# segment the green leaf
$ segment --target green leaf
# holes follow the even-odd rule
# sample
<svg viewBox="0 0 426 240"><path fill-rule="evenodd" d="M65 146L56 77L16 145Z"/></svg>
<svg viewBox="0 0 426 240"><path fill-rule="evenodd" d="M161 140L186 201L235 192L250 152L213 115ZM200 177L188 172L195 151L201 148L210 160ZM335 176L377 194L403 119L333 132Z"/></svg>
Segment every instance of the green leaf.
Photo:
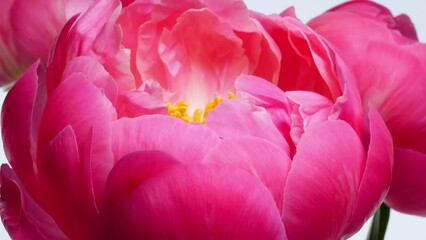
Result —
<svg viewBox="0 0 426 240"><path fill-rule="evenodd" d="M373 219L367 240L384 240L384 237L386 232L390 214L390 208L383 203L374 215Z"/></svg>

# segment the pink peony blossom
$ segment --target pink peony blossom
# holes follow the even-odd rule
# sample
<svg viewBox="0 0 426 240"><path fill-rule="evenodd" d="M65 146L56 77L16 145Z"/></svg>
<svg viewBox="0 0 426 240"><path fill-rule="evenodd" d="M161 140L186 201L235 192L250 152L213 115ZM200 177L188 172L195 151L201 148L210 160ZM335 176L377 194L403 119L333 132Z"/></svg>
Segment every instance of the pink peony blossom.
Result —
<svg viewBox="0 0 426 240"><path fill-rule="evenodd" d="M426 177L423 172L426 167L426 105L422 104L426 87L426 44L418 42L415 29L409 18L405 15L393 17L389 10L379 4L368 1L352 1L334 8L310 21L309 25L333 44L354 73L364 106L374 105L382 116L386 123L392 135L395 147L395 165L392 183L386 202L389 206L401 212L423 216L426 216Z"/></svg>
<svg viewBox="0 0 426 240"><path fill-rule="evenodd" d="M11 167L3 164L1 172L1 216L12 238L72 239L336 239L349 236L359 229L382 201L389 187L392 164L392 141L383 121L373 107L363 118L361 104L348 71L331 49L318 35L293 17L269 18L249 12L240 0L202 1L136 1L122 9L117 1L97 1L83 14L68 21L59 36L46 69L39 61L29 67L9 92L2 110L2 129L5 151ZM315 79L319 88L308 89L295 86L289 91L283 92L283 81L307 81L296 74L301 68L309 72L320 72ZM268 23L298 40L299 44L282 51L284 42L275 40L268 32ZM284 59L285 53L295 59L292 72ZM305 58L298 59L295 53L305 54ZM283 22L287 22L292 29L285 29Z"/></svg>
<svg viewBox="0 0 426 240"><path fill-rule="evenodd" d="M50 47L66 20L86 9L94 0L34 0L30 2L23 0L2 0L0 7L0 86L10 83L18 78L21 73L30 65L39 58L42 62L46 62Z"/></svg>

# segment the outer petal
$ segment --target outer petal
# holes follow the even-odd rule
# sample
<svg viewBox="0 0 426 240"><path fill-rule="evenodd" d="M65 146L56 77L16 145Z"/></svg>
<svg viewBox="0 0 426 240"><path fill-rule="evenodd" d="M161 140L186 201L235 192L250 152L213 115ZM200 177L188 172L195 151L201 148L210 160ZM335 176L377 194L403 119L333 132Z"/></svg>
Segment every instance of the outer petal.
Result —
<svg viewBox="0 0 426 240"><path fill-rule="evenodd" d="M395 148L395 162L393 172L393 177L391 187L386 198L386 204L387 204L394 209L406 213L426 217L426 180L425 176L426 162L426 154L421 153L410 149Z"/></svg>
<svg viewBox="0 0 426 240"><path fill-rule="evenodd" d="M349 125L342 121L328 121L310 126L301 139L297 147L297 151L287 178L287 182L284 190L283 219L287 234L290 239L337 239L341 238L355 206L358 188L364 168L365 160L364 149L357 135Z"/></svg>
<svg viewBox="0 0 426 240"><path fill-rule="evenodd" d="M80 161L80 154L76 140L76 136L69 125L57 135L55 139L50 142L45 156L40 163L38 174L40 178L43 192L43 206L50 214L68 237L72 239L92 239L96 237L97 231L99 231L99 219L97 219L96 203L92 197L92 192L84 192L88 189L93 190L90 185L89 189L85 185L93 183L83 181L88 178L84 168Z"/></svg>
<svg viewBox="0 0 426 240"><path fill-rule="evenodd" d="M142 158L133 158L122 159L115 167L111 173L110 179L120 179L129 174L137 174L133 177L124 177L128 179L136 179L140 181L129 181L125 187L131 189L137 186L134 190L123 196L106 212L107 223L103 239L114 239L118 238L131 239L254 239L286 239L284 229L277 209L270 193L256 178L244 171L231 169L214 165L183 165L164 167L158 168L162 161L168 160L152 154L151 161L146 161ZM135 171L129 171L129 167L144 170L141 174ZM110 180L107 189L115 185ZM137 167L137 165L144 165L144 167ZM115 177L116 173L122 177ZM140 176L145 173L145 177ZM157 160L156 164L153 160Z"/></svg>
<svg viewBox="0 0 426 240"><path fill-rule="evenodd" d="M178 160L185 163L200 163L207 152L218 143L219 137L211 130L201 125L195 125L189 124L179 119L173 117L161 115L151 115L131 119L127 118L122 118L116 121L112 126L112 144L115 162L124 156L134 151L153 150L163 151L171 154Z"/></svg>
<svg viewBox="0 0 426 240"><path fill-rule="evenodd" d="M3 146L8 160L23 183L32 191L31 186L35 184L34 180L33 159L30 152L31 146L32 145L30 135L32 113L33 113L35 97L37 89L38 73L41 68L40 63L36 62L28 68L7 95L2 108L2 130Z"/></svg>
<svg viewBox="0 0 426 240"><path fill-rule="evenodd" d="M99 199L107 175L113 163L113 157L110 148L110 124L116 117L116 113L109 101L99 89L81 73L74 73L66 80L59 85L49 98L44 111L40 126L37 155L38 159L42 158L47 148L47 144L56 137L57 134L70 124L75 133L79 149L92 143L87 141L88 137L93 131L93 145L90 159L91 163L96 197Z"/></svg>
<svg viewBox="0 0 426 240"><path fill-rule="evenodd" d="M392 138L385 124L376 109L375 110L372 106L368 114L369 126L369 145L366 165L358 193L356 207L350 223L345 231L347 235L351 235L358 231L367 220L382 203L389 189L392 177L393 159L393 147Z"/></svg>
<svg viewBox="0 0 426 240"><path fill-rule="evenodd" d="M282 210L283 194L284 187L289 169L291 164L291 160L286 153L278 148L274 145L262 139L248 136L246 137L232 138L224 139L213 149L207 154L202 163L211 164L220 164L246 170L261 180L266 187L268 187L273 196L277 206L280 211Z"/></svg>
<svg viewBox="0 0 426 240"><path fill-rule="evenodd" d="M0 193L1 197L0 204L0 211L2 220L9 234L12 239L36 239L44 240L53 239L58 240L67 238L58 227L50 216L39 206L35 202L27 192L20 181L16 176L11 168L4 164L1 167L1 186Z"/></svg>
<svg viewBox="0 0 426 240"><path fill-rule="evenodd" d="M47 56L49 52L51 44L65 21L65 11L64 0L55 1L35 0L28 4L28 1L22 0L15 0L13 5L12 5L10 18L14 36L21 58L25 60L25 64L29 64L41 57L43 62L47 62Z"/></svg>

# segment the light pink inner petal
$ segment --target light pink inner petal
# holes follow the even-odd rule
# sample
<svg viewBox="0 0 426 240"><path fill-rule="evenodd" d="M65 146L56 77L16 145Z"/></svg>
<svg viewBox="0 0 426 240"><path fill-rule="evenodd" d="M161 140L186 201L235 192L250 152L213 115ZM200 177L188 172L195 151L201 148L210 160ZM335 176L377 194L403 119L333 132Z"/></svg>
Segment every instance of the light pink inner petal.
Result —
<svg viewBox="0 0 426 240"><path fill-rule="evenodd" d="M202 109L206 103L217 96L223 97L227 96L228 91L232 91L236 77L248 71L248 60L244 53L242 46L242 41L235 34L228 24L223 23L212 13L208 10L203 10L191 10L186 12L179 17L176 24L171 31L164 30L158 48L159 53L164 65L167 68L168 74L167 86L162 86L172 92L178 93L181 99L197 105L195 106Z"/></svg>

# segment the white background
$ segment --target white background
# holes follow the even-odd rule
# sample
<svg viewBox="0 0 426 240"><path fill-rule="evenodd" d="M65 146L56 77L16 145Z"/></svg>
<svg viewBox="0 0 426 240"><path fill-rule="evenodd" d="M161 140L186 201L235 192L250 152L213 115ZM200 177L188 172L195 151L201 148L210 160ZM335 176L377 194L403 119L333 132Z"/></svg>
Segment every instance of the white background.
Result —
<svg viewBox="0 0 426 240"><path fill-rule="evenodd" d="M246 0L245 1L249 8L264 13L278 13L290 6L295 6L298 17L305 22L313 17L338 4L344 2L340 0L317 1L319 0ZM387 233L385 239L388 240L400 240L404 239L411 240L422 240L426 239L426 218L415 217L399 213L392 210ZM426 1L416 0L407 0L403 1L399 0L380 0L379 2L389 7L394 14L405 13L409 15L415 24L419 35L420 40L424 42L426 39ZM366 239L369 226L369 221L360 232L351 238L351 240L362 240ZM0 224L0 240L6 240L11 239ZM0 162L6 162L3 150L0 147ZM6 94L0 90L0 102L2 103Z"/></svg>

